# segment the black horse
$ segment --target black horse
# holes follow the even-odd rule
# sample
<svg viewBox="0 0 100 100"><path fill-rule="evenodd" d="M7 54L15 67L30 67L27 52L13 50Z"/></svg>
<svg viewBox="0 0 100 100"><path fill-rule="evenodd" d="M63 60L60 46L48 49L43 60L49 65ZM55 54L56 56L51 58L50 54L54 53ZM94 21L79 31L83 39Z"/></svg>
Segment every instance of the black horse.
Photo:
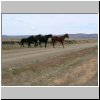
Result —
<svg viewBox="0 0 100 100"><path fill-rule="evenodd" d="M38 34L38 38L40 47L42 47L41 43L45 43L45 49L47 45L47 43L49 38L52 38L52 34L46 35L44 35L44 36L40 34L39 36Z"/></svg>
<svg viewBox="0 0 100 100"><path fill-rule="evenodd" d="M29 48L30 46L31 48L31 43L34 43L34 47L36 47L38 40L37 36L29 36L31 37L21 39L21 43L20 41L21 47L23 46L24 48L24 44L27 44Z"/></svg>

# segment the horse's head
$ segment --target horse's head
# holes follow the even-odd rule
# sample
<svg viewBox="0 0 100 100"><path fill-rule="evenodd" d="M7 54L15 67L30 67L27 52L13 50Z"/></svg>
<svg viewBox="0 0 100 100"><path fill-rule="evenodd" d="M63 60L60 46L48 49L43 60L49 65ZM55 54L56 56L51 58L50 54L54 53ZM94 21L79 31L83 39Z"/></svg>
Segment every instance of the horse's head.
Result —
<svg viewBox="0 0 100 100"><path fill-rule="evenodd" d="M39 35L36 35L36 37L41 37L41 34L37 34Z"/></svg>
<svg viewBox="0 0 100 100"><path fill-rule="evenodd" d="M66 33L64 36L68 38L69 38L69 35Z"/></svg>
<svg viewBox="0 0 100 100"><path fill-rule="evenodd" d="M47 35L51 38L52 38L52 34Z"/></svg>
<svg viewBox="0 0 100 100"><path fill-rule="evenodd" d="M29 38L28 36L28 39L34 39L34 36L32 34Z"/></svg>
<svg viewBox="0 0 100 100"><path fill-rule="evenodd" d="M52 38L52 34L48 34L50 35L44 35L48 38Z"/></svg>

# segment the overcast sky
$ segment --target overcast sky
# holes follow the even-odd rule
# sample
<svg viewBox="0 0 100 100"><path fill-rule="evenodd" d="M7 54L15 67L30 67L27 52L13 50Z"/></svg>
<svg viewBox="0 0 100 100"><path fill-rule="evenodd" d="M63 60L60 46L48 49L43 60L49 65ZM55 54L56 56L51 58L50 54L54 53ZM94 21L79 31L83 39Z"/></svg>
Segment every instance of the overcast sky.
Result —
<svg viewBox="0 0 100 100"><path fill-rule="evenodd" d="M96 14L3 14L2 17L2 34L5 35L27 35L44 34L62 34L67 33L71 34L82 33L88 33L86 34L94 33L98 33L98 15Z"/></svg>

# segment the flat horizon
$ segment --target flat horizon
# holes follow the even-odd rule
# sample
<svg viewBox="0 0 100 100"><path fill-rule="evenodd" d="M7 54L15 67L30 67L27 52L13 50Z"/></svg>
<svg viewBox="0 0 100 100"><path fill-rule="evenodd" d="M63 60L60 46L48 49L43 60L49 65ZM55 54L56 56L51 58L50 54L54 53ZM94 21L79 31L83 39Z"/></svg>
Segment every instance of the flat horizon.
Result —
<svg viewBox="0 0 100 100"><path fill-rule="evenodd" d="M98 35L98 33L74 33L74 35L77 34L83 34L87 35L92 34L90 35L94 34ZM2 34L2 36L26 36L29 34L26 35L12 35ZM39 34L35 34L33 35L38 35ZM64 35L62 34L57 34L60 35ZM34 34L30 34L29 35L32 35ZM43 34L42 34L40 35L45 35ZM56 35L54 34L53 34L51 35ZM71 34L70 33L70 35L71 35Z"/></svg>

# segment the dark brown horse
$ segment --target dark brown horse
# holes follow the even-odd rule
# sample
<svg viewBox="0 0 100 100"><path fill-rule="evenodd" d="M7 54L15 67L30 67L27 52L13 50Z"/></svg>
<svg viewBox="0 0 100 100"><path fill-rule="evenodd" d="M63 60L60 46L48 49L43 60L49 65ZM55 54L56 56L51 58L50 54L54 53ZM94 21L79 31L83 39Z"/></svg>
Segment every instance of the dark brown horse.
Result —
<svg viewBox="0 0 100 100"><path fill-rule="evenodd" d="M55 44L57 41L61 43L64 49L64 40L65 38L69 38L68 34L65 34L61 36L52 36L52 37L53 49L55 45Z"/></svg>

